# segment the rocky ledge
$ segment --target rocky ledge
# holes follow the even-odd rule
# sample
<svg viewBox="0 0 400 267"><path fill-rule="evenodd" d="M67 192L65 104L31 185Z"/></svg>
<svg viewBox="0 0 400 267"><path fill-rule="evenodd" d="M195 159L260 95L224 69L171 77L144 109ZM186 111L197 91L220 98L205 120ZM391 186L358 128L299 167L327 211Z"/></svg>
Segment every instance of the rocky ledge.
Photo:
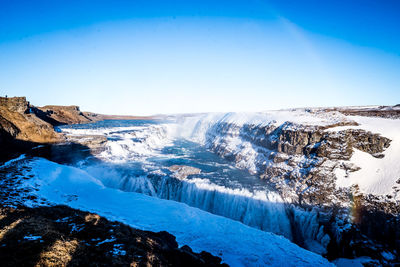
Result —
<svg viewBox="0 0 400 267"><path fill-rule="evenodd" d="M326 111L329 111L336 110L346 115L357 116L377 117L386 118L400 118L400 104L396 104L398 105L390 106L382 106L360 107L349 107L326 109Z"/></svg>
<svg viewBox="0 0 400 267"><path fill-rule="evenodd" d="M46 143L49 144L60 142L64 139L62 135L55 132L52 125L38 117L34 112L35 108L31 106L25 97L16 97L10 98L0 97L0 145L2 148L0 152L0 160L4 160L38 145Z"/></svg>
<svg viewBox="0 0 400 267"><path fill-rule="evenodd" d="M194 253L189 246L183 246L179 248L174 236L166 232L157 233L135 229L122 223L110 221L96 214L81 211L64 206L53 206L32 208L24 207L13 208L0 206L0 261L2 266L222 266L221 259L206 252Z"/></svg>

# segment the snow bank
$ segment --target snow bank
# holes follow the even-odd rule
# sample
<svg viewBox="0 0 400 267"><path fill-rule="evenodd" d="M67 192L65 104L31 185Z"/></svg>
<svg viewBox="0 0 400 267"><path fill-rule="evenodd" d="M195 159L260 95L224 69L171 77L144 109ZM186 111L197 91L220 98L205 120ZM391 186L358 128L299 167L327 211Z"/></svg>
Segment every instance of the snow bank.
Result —
<svg viewBox="0 0 400 267"><path fill-rule="evenodd" d="M331 131L336 131L348 129L363 129L375 133L379 133L383 136L392 140L388 149L383 152L384 156L383 158L376 158L369 154L358 150L357 149L349 161L362 169L351 173L347 177L342 173L337 173L337 187L348 187L357 183L361 192L379 195L391 194L393 191L393 187L396 186L396 181L400 179L400 119L392 119L376 118L352 116L350 118L360 124L359 126L349 126L332 128ZM400 200L400 194L394 197Z"/></svg>
<svg viewBox="0 0 400 267"><path fill-rule="evenodd" d="M15 162L23 159L26 158L25 154L22 154L16 158L10 160L6 162L2 165L0 165L0 169L5 168L9 166L13 163Z"/></svg>
<svg viewBox="0 0 400 267"><path fill-rule="evenodd" d="M205 212L178 202L160 199L141 194L129 192L124 192L114 189L104 187L102 183L84 171L73 167L60 165L40 158L27 163L31 167L27 174L34 174L33 178L25 182L25 186L30 187L34 186L39 189L36 193L39 197L43 197L53 203L66 204L72 207L94 212L113 220L118 220L144 230L157 231L165 230L175 235L180 245L186 244L192 247L194 251L199 252L205 250L222 257L223 261L233 266L264 266L268 265L279 266L325 266L330 264L327 260L318 255L301 248L282 237L249 227L241 223Z"/></svg>

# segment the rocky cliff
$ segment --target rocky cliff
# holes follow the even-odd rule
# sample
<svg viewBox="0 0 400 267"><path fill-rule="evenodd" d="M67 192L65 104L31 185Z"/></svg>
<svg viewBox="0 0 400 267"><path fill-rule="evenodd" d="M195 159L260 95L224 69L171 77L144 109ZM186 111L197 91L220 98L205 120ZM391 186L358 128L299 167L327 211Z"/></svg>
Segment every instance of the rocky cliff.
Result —
<svg viewBox="0 0 400 267"><path fill-rule="evenodd" d="M286 122L281 125L275 125L259 126L251 124L245 124L239 127L232 123L219 123L212 126L206 133L207 147L221 156L233 161L242 168L247 168L254 173L259 175L262 179L267 179L288 201L300 204L317 205L330 205L333 201L337 201L338 196L335 192L335 176L334 169L339 168L346 172L357 171L358 167L350 163L337 163L341 160L348 161L356 149L366 152L377 158L383 157L382 152L389 147L391 140L378 134L359 129L350 129L334 132L325 131L338 125L318 126L302 125L290 122ZM257 154L251 166L247 165L249 159L245 149L241 150L231 146L230 139L240 139L253 148ZM356 125L350 121L347 125Z"/></svg>
<svg viewBox="0 0 400 267"><path fill-rule="evenodd" d="M0 144L2 148L0 155L3 159L16 153L20 152L38 145L38 144L53 143L59 142L63 140L63 136L55 132L52 125L41 119L34 113L35 107L31 106L25 97L14 97L10 98L0 97Z"/></svg>
<svg viewBox="0 0 400 267"><path fill-rule="evenodd" d="M346 115L353 116L379 117L384 118L400 118L400 104L396 104L398 105L390 106L380 106L358 107L345 107L339 108L325 109L328 111L332 110L336 110Z"/></svg>
<svg viewBox="0 0 400 267"><path fill-rule="evenodd" d="M94 113L86 112L82 112L78 106L62 106L48 105L43 107L39 107L35 110L35 114L42 119L56 126L59 125L70 124L89 123L104 119L101 115Z"/></svg>

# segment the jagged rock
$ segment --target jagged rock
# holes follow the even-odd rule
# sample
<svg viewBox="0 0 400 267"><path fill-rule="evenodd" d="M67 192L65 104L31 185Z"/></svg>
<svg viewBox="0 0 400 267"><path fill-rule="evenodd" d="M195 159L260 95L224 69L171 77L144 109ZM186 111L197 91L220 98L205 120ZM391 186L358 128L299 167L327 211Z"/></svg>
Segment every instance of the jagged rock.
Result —
<svg viewBox="0 0 400 267"><path fill-rule="evenodd" d="M26 101L26 97L9 97L11 98L5 97L0 97L0 106L5 108L13 112L24 113L28 112L30 106L28 101Z"/></svg>
<svg viewBox="0 0 400 267"><path fill-rule="evenodd" d="M275 187L279 185L279 191L283 194L294 189L297 195L293 200L300 201L304 204L317 205L326 205L335 199L335 176L333 172L334 168L341 168L349 172L355 172L359 167L346 164L338 165L334 163L338 160L348 161L356 148L377 157L382 157L382 152L390 146L391 140L383 136L360 129L349 129L336 132L327 130L334 126L315 126L301 125L290 122L286 122L279 126L272 124L261 126L245 124L241 128L234 124L224 123L215 124L207 133L207 147L221 156L236 163L240 167L239 163L247 161L246 155L242 154L240 150L232 151L228 139L237 137L252 144L257 149L261 159L255 162L257 169L256 173L262 178L271 182ZM338 123L334 125L356 125L350 121L349 123ZM269 158L269 162L264 161Z"/></svg>
<svg viewBox="0 0 400 267"><path fill-rule="evenodd" d="M18 135L20 131L16 126L6 119L0 115L0 128L1 136L3 136L3 138L14 138ZM1 140L0 142L1 144Z"/></svg>
<svg viewBox="0 0 400 267"><path fill-rule="evenodd" d="M346 115L357 116L377 117L388 118L400 118L400 110L399 105L395 105L393 106L379 106L367 108L343 108L327 109L327 111L334 110L336 110Z"/></svg>
<svg viewBox="0 0 400 267"><path fill-rule="evenodd" d="M202 171L199 169L191 166L181 165L173 165L167 168L174 174L172 176L179 179L185 179L188 177L186 176L198 174Z"/></svg>
<svg viewBox="0 0 400 267"><path fill-rule="evenodd" d="M21 206L16 208L0 206L0 260L2 266L222 266L228 266L221 263L221 259L206 252L196 253L192 251L190 247L186 246L179 248L174 236L164 231L158 233L136 229L122 223L110 221L98 215L70 208L66 206L57 206L30 208Z"/></svg>
<svg viewBox="0 0 400 267"><path fill-rule="evenodd" d="M75 124L80 123L88 123L98 121L104 119L98 114L87 112L81 112L79 106L62 106L48 105L43 107L38 107L35 112L40 118L47 121L53 125Z"/></svg>
<svg viewBox="0 0 400 267"><path fill-rule="evenodd" d="M29 102L26 101L25 98L16 98L17 100L13 98L2 98L3 100L0 106L1 125L2 129L10 133L15 139L29 142L42 143L54 143L62 140L62 137L54 131L53 126L40 119L33 114L26 113L26 110L30 110ZM5 101L4 99L8 99L10 101Z"/></svg>

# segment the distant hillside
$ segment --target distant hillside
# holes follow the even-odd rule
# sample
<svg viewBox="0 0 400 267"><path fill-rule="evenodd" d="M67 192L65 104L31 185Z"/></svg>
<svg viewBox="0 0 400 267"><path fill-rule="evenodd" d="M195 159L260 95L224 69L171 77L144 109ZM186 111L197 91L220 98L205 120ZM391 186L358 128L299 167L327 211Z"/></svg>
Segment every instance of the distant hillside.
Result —
<svg viewBox="0 0 400 267"><path fill-rule="evenodd" d="M45 105L45 106L36 108L34 111L37 116L55 126L59 125L70 124L88 123L98 121L104 118L100 115L95 113L87 112L82 112L79 107L74 105L68 106Z"/></svg>

